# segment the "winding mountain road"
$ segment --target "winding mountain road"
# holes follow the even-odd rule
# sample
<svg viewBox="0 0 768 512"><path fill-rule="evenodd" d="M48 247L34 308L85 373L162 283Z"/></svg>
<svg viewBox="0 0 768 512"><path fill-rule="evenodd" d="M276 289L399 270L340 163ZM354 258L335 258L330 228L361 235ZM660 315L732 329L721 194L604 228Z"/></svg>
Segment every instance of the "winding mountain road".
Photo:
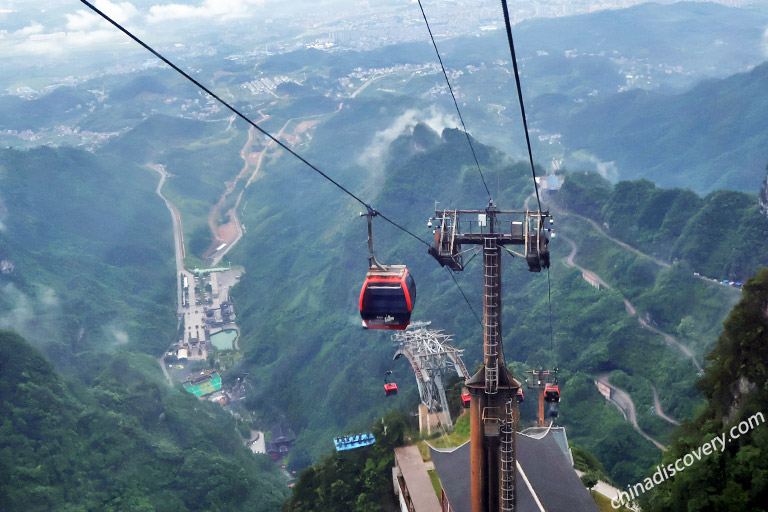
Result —
<svg viewBox="0 0 768 512"><path fill-rule="evenodd" d="M656 413L659 417L672 424L676 426L680 426L680 423L665 414L662 409L658 393L655 386L651 385L653 393L654 399L654 406Z"/></svg>
<svg viewBox="0 0 768 512"><path fill-rule="evenodd" d="M598 232L618 245L638 255L651 260L658 265L665 268L671 268L670 264L646 254L622 241L615 238L608 234L593 220L587 217L574 213L570 212L567 214L581 219L592 225Z"/></svg>
<svg viewBox="0 0 768 512"><path fill-rule="evenodd" d="M607 283L597 274L576 264L574 259L578 251L576 244L569 238L563 235L560 236L571 245L572 249L568 257L563 260L567 266L573 267L579 269L582 273L582 277L591 284L597 283L607 289L611 289L611 286ZM624 300L627 304L628 301Z"/></svg>
<svg viewBox="0 0 768 512"><path fill-rule="evenodd" d="M690 358L697 370L698 375L703 375L703 369L690 348L682 344L675 338L652 325L644 318L637 314L636 310L628 299L623 298L624 303L628 314L637 318L639 324L644 328L662 336L667 344L683 353L686 357ZM597 283L610 290L611 286L607 283L596 273L576 264L574 260L577 253L577 246L572 240L562 234L561 237L571 245L572 249L568 257L563 259L564 263L568 266L576 268L580 270L584 279L591 284ZM619 244L664 266L665 264L628 246L624 243L610 237L601 230L595 223L585 217L577 216L583 219L587 220L604 235Z"/></svg>
<svg viewBox="0 0 768 512"><path fill-rule="evenodd" d="M177 287L177 304L180 309L182 302L182 289L181 274L185 272L184 263L184 257L185 253L181 220L179 212L176 208L162 193L162 188L168 176L168 173L162 164L153 164L151 163L146 166L160 175L159 181L155 193L163 200L171 214L174 239ZM164 360L164 355L156 359L169 383L173 387L173 380L166 367ZM177 329L181 326L181 319L182 317L179 311Z"/></svg>
<svg viewBox="0 0 768 512"><path fill-rule="evenodd" d="M632 399L628 393L621 389L616 387L610 383L610 378L609 374L603 374L598 377L597 381L611 389L611 398L607 399L618 408L622 412L624 416L633 426L638 433L646 439L654 444L658 448L663 451L667 448L665 446L647 434L640 428L637 422L637 417L635 405Z"/></svg>

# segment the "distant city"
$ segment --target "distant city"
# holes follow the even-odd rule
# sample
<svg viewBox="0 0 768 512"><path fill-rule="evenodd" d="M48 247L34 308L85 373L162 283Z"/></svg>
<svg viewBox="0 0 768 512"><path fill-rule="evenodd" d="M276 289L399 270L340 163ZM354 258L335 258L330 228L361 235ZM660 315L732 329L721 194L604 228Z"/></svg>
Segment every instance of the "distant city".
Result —
<svg viewBox="0 0 768 512"><path fill-rule="evenodd" d="M425 40L424 23L417 5L407 11L400 5L385 7L379 2L359 2L352 8L343 8L315 10L309 9L301 15L290 17L289 26L301 27L302 33L299 37L281 41L271 41L254 50L250 54L277 54L304 48L313 48L331 51L338 50L368 50L390 44ZM444 0L436 2L423 2L435 38L444 39L475 34L504 28L504 22L498 2L481 2L479 7L477 0ZM550 18L590 13L602 10L627 8L648 2L644 0L588 0L542 1L510 1L510 19L513 24L532 18ZM743 0L714 0L710 2L733 7L742 7L754 2ZM283 25L272 19L267 19L264 23L275 28ZM663 4L673 1L658 1Z"/></svg>

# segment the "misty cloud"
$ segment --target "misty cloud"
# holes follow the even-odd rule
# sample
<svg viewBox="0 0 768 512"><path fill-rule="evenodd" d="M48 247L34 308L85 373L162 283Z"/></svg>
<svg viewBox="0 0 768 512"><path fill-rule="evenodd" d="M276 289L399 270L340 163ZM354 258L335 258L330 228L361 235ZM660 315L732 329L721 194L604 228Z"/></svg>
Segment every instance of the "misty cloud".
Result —
<svg viewBox="0 0 768 512"><path fill-rule="evenodd" d="M58 307L60 302L58 298L54 289L48 287L42 286L39 298L41 304L47 308Z"/></svg>
<svg viewBox="0 0 768 512"><path fill-rule="evenodd" d="M26 37L35 34L43 33L44 29L43 25L37 22L32 22L31 24L13 33L13 36L20 37Z"/></svg>
<svg viewBox="0 0 768 512"><path fill-rule="evenodd" d="M207 19L216 18L225 19L247 18L253 16L253 7L262 6L271 0L204 0L200 6L195 6L175 3L163 5L153 5L150 9L146 20L151 23L157 23L170 20L193 19Z"/></svg>
<svg viewBox="0 0 768 512"><path fill-rule="evenodd" d="M12 283L8 283L0 289L4 302L9 305L9 309L0 311L0 329L14 330L34 344L48 340L55 336L57 319L60 312L59 299L53 289L43 286L39 286L37 296L30 296L21 291Z"/></svg>
<svg viewBox="0 0 768 512"><path fill-rule="evenodd" d="M10 310L0 314L0 329L11 329L16 331L23 335L28 330L35 315L31 299L17 288L14 284L8 283L2 289L2 294L11 306Z"/></svg>
<svg viewBox="0 0 768 512"><path fill-rule="evenodd" d="M129 2L114 3L107 0L96 0L93 4L98 9L117 22L123 24L138 14L137 8ZM67 21L66 28L70 31L84 31L89 30L97 26L101 23L106 23L101 17L87 10L80 9L74 14L66 14Z"/></svg>
<svg viewBox="0 0 768 512"><path fill-rule="evenodd" d="M129 343L130 339L129 335L123 330L114 325L111 325L106 327L107 332L111 334L114 339L113 346L122 345Z"/></svg>
<svg viewBox="0 0 768 512"><path fill-rule="evenodd" d="M579 150L570 155L569 160L575 161L575 166L573 163L569 163L569 167L584 166L591 166L604 178L612 182L616 182L619 177L619 172L614 160L605 162L593 155L583 150Z"/></svg>
<svg viewBox="0 0 768 512"><path fill-rule="evenodd" d="M8 210L1 196L0 198L0 232L5 232L7 228L6 224L8 216Z"/></svg>
<svg viewBox="0 0 768 512"><path fill-rule="evenodd" d="M427 125L433 130L439 134L446 128L455 128L459 126L458 119L454 116L445 114L433 106L429 110L421 111L414 109L409 109L393 121L389 127L376 133L371 142L357 159L359 165L372 169L381 170L383 162L383 158L393 141L407 130L412 130L415 125L421 122Z"/></svg>
<svg viewBox="0 0 768 512"><path fill-rule="evenodd" d="M768 58L768 29L767 27L763 33L762 42L762 47L763 53L766 58Z"/></svg>

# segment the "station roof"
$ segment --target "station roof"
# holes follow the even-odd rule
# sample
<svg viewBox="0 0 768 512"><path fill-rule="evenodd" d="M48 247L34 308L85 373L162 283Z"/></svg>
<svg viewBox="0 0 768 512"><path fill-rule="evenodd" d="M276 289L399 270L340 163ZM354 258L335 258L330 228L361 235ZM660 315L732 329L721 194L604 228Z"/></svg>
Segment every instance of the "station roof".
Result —
<svg viewBox="0 0 768 512"><path fill-rule="evenodd" d="M400 469L407 486L415 510L419 512L441 512L441 506L425 467L424 462L418 449L414 444L409 446L399 447L394 449L396 464Z"/></svg>
<svg viewBox="0 0 768 512"><path fill-rule="evenodd" d="M517 433L517 460L519 469L516 476L516 487L518 491L517 504L519 512L599 512L598 507L574 470L565 435L565 430L552 428L539 438L540 433L529 435ZM450 450L438 450L430 448L431 456L445 492L454 512L470 512L470 442Z"/></svg>

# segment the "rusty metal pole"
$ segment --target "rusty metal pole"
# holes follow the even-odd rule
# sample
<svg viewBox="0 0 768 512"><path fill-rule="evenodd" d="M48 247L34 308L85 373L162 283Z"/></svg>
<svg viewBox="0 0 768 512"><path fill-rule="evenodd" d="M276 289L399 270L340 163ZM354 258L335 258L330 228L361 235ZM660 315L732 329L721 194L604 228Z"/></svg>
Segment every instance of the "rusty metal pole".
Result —
<svg viewBox="0 0 768 512"><path fill-rule="evenodd" d="M486 480L484 477L483 464L484 437L483 432L482 412L485 402L483 388L469 387L470 397L470 455L471 459L470 463L471 471L471 512L484 512L486 509L484 505L484 498L486 494L484 484Z"/></svg>

